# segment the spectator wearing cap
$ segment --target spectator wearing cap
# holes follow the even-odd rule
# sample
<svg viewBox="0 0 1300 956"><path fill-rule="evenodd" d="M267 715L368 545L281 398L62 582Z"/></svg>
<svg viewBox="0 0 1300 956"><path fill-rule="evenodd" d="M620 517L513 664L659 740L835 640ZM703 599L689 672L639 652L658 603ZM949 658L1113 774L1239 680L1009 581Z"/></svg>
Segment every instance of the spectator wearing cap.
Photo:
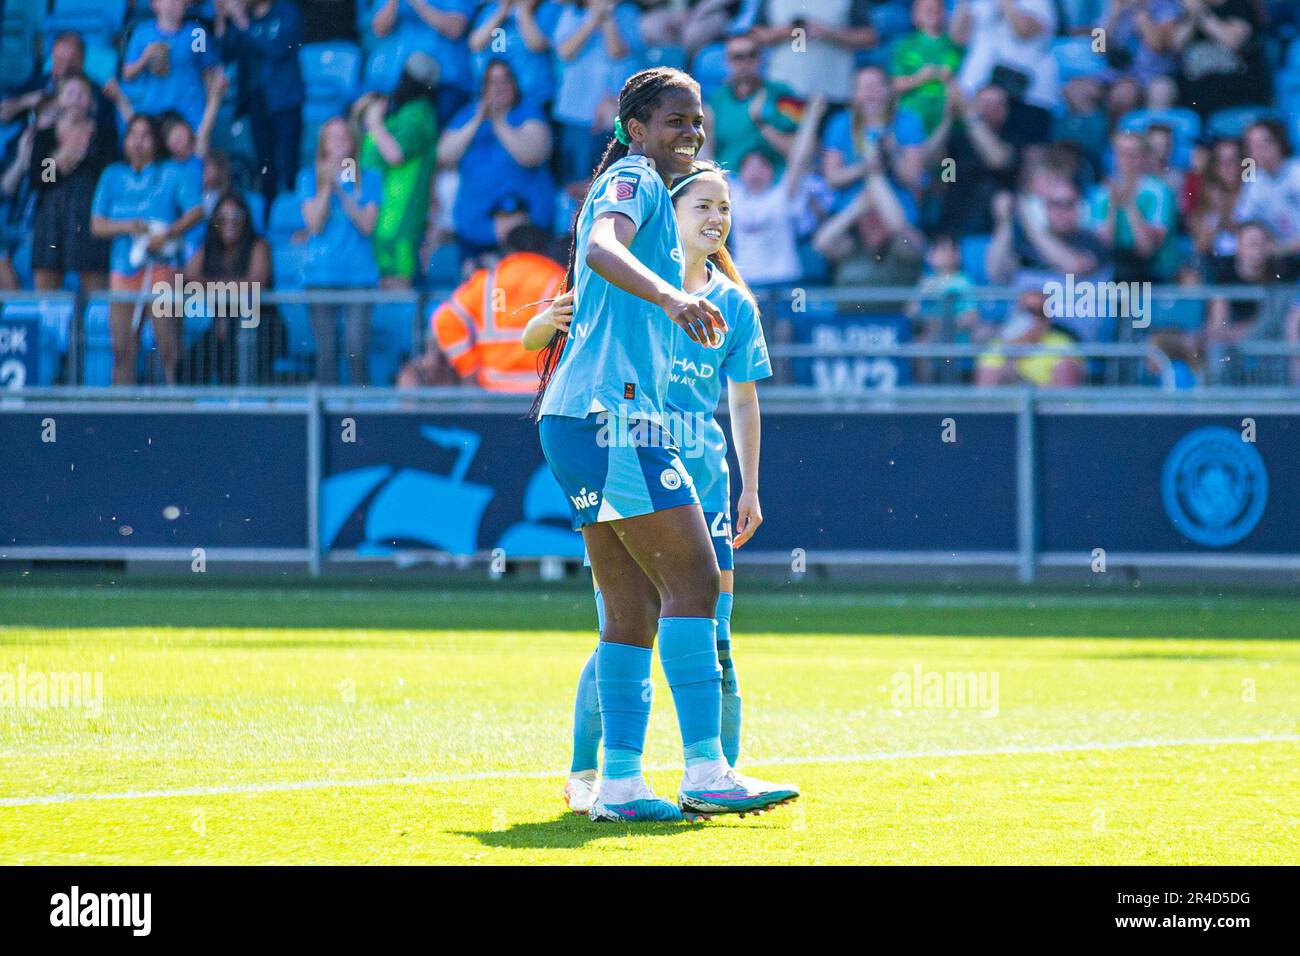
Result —
<svg viewBox="0 0 1300 956"><path fill-rule="evenodd" d="M417 270L420 245L429 216L431 184L437 157L438 129L436 111L437 64L428 54L416 51L408 58L393 95L371 94L358 100L352 111L365 135L360 154L361 169L377 171L383 178L383 196L374 235L374 249L383 288L410 288Z"/></svg>
<svg viewBox="0 0 1300 956"><path fill-rule="evenodd" d="M555 95L555 81L551 43L551 38L562 12L562 5L551 0L500 0L482 5L469 36L469 45L476 80L480 83L492 58L504 59L515 73L523 99L543 109L548 109Z"/></svg>
<svg viewBox="0 0 1300 956"><path fill-rule="evenodd" d="M536 353L523 348L522 333L529 320L560 292L566 269L549 255L550 234L528 223L524 211L510 213L500 212L493 218L505 255L500 261L475 270L447 301L435 308L430 324L439 350L460 380L472 382L489 391L528 394L535 392L538 384ZM431 384L429 377L437 365L430 354L403 370L399 385Z"/></svg>
<svg viewBox="0 0 1300 956"><path fill-rule="evenodd" d="M737 36L728 40L724 49L728 74L726 82L707 97L706 105L706 145L712 147L714 160L726 170L734 172L740 170L742 160L751 153L760 152L772 166L774 175L780 178L790 152L802 107L789 86L764 79L761 72L759 46L750 36Z"/></svg>
<svg viewBox="0 0 1300 956"><path fill-rule="evenodd" d="M639 7L634 3L611 0L576 0L565 4L551 38L555 54L563 65L552 114L560 128L559 171L563 182L568 185L588 180L609 139L618 94L625 79L635 71L642 49Z"/></svg>
<svg viewBox="0 0 1300 956"><path fill-rule="evenodd" d="M326 122L319 131L314 167L300 170L296 191L306 226L305 286L310 289L372 289L379 281L372 240L383 190L383 177L373 169L357 169L358 144L351 125L340 116ZM368 383L368 355L370 331L370 304L363 302L315 302L309 308L316 344L316 375L319 382L330 385L338 382L339 314L341 310L350 382L355 385Z"/></svg>
<svg viewBox="0 0 1300 956"><path fill-rule="evenodd" d="M370 28L376 37L384 38L399 33L413 40L415 47L428 54L439 64L441 83L438 92L437 114L440 124L444 125L473 95L473 80L466 36L476 5L475 0L370 0Z"/></svg>
<svg viewBox="0 0 1300 956"><path fill-rule="evenodd" d="M294 189L302 134L301 110L306 94L299 58L303 42L302 16L296 4L287 0L217 0L215 31L221 42L222 59L238 64L239 87L236 96L236 115L248 115L262 181L261 190L268 209L278 192Z"/></svg>
<svg viewBox="0 0 1300 956"><path fill-rule="evenodd" d="M506 194L524 197L532 223L549 230L554 219L555 189L548 164L551 154L551 132L544 115L534 105L523 102L513 72L505 60L496 60L486 69L479 101L460 110L438 145L438 164L458 170L459 181L452 213L453 228L465 258L493 249L497 244L488 213Z"/></svg>
<svg viewBox="0 0 1300 956"><path fill-rule="evenodd" d="M217 44L198 21L185 19L186 0L150 0L154 18L140 22L132 32L127 44L121 69L122 89L135 113L159 114L168 110L178 111L196 131L203 125L205 110L215 111L217 106L205 93L221 71L217 54Z"/></svg>
<svg viewBox="0 0 1300 956"><path fill-rule="evenodd" d="M1251 124L1243 137L1245 157L1254 163L1253 177L1245 177L1235 211L1235 217L1238 222L1257 220L1267 223L1279 242L1279 253L1289 255L1300 252L1300 159L1293 157L1285 128L1278 121L1266 120Z"/></svg>
<svg viewBox="0 0 1300 956"><path fill-rule="evenodd" d="M1096 235L1109 250L1114 262L1114 280L1129 282L1144 281L1165 282L1173 278L1177 266L1178 254L1175 232L1177 221L1177 200L1167 184L1149 173L1149 151L1145 138L1136 132L1120 132L1113 137L1114 173L1094 190L1088 203L1087 220Z"/></svg>
<svg viewBox="0 0 1300 956"><path fill-rule="evenodd" d="M976 370L975 384L980 387L1022 384L1056 388L1077 386L1082 382L1084 369L1082 361L1068 352L1076 340L1070 331L1052 323L1047 313L1047 296L1040 291L1028 291L1021 294L1017 309L999 332L998 343L991 351L979 357ZM998 346L1037 347L1042 353L1008 359Z"/></svg>
<svg viewBox="0 0 1300 956"><path fill-rule="evenodd" d="M848 101L852 91L856 53L876 47L879 38L871 20L871 4L865 0L818 0L817 4L802 0L764 0L753 35L759 43L770 48L768 74L771 79L789 86L801 97L824 96L830 104L839 105Z"/></svg>

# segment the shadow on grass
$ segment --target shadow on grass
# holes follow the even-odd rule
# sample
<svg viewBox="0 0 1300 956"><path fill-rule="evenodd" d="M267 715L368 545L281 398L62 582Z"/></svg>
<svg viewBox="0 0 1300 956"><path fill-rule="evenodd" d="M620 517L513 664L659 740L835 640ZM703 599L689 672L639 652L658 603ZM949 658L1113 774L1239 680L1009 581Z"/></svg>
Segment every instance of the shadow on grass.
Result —
<svg viewBox="0 0 1300 956"><path fill-rule="evenodd" d="M595 823L578 814L567 813L557 819L541 822L519 823L502 830L456 831L456 835L473 838L484 846L503 849L581 849L594 842L636 838L638 845L646 838L671 837L685 834L707 825L702 822L648 822L633 824ZM627 850L632 851L638 847L628 845Z"/></svg>
<svg viewBox="0 0 1300 956"><path fill-rule="evenodd" d="M373 587L348 583L298 587L241 585L214 581L209 586L124 584L79 586L32 584L0 586L0 626L46 629L98 627L153 628L342 629L373 635L386 631L481 630L520 634L545 630L594 632L595 618L589 589L573 582L551 586L530 582L503 582L451 588ZM1300 601L1292 594L1205 594L1147 589L1140 595L1039 589L903 588L885 590L813 584L741 585L737 593L734 630L745 633L1027 637L1300 638ZM236 639L228 646L250 648L260 645ZM272 637L264 646L291 647ZM304 646L318 646L312 638L299 634ZM215 636L216 645L225 646L225 636ZM327 639L320 647L341 646Z"/></svg>

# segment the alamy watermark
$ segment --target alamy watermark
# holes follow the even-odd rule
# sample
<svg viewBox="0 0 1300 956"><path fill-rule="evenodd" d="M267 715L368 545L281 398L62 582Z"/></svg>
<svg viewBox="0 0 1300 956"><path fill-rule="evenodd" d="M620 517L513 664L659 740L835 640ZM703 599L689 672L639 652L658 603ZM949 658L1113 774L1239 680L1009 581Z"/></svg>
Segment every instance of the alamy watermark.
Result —
<svg viewBox="0 0 1300 956"><path fill-rule="evenodd" d="M152 285L153 298L152 313L155 318L197 318L205 315L211 318L238 318L242 328L256 329L260 323L260 282L185 281L184 276L176 273L171 282L160 280Z"/></svg>
<svg viewBox="0 0 1300 956"><path fill-rule="evenodd" d="M918 662L911 671L897 671L891 677L891 705L898 710L913 709L976 710L981 717L992 718L999 714L999 671L928 671Z"/></svg>
<svg viewBox="0 0 1300 956"><path fill-rule="evenodd" d="M701 413L688 413L672 410L664 413L658 422L631 412L624 406L620 406L614 411L599 412L597 417L600 427L596 437L597 447L668 447L675 448L682 459L699 459L706 453L707 437L713 424L709 416Z"/></svg>
<svg viewBox="0 0 1300 956"><path fill-rule="evenodd" d="M44 710L49 709L82 709L88 716L97 717L103 712L103 672L58 672L30 671L20 662L15 672L0 671L0 708Z"/></svg>
<svg viewBox="0 0 1300 956"><path fill-rule="evenodd" d="M1043 292L1047 296L1044 309L1047 318L1118 318L1131 320L1133 328L1144 329L1151 323L1152 282L1103 282L1076 279L1075 274L1066 274L1064 283L1052 280L1044 283Z"/></svg>

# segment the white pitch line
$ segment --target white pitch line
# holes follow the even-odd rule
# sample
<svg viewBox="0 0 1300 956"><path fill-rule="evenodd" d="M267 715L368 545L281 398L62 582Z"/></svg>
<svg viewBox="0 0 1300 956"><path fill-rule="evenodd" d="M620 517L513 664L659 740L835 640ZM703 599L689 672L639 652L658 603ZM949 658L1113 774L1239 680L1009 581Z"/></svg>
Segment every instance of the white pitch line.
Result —
<svg viewBox="0 0 1300 956"><path fill-rule="evenodd" d="M495 780L544 779L563 776L555 771L497 771L491 772L334 780L315 780L258 784L240 784L110 793L58 794L0 798L0 807L16 807L113 800L134 800L177 797L252 794L308 790L421 785ZM862 763L912 759L1033 754L1044 754L1170 747L1213 746L1281 742L1300 742L1300 734L1178 739L1152 739L1074 744L1008 746L980 749L957 749L837 755L777 757L753 762L752 766L800 765ZM650 767L646 772L667 772L679 767Z"/></svg>

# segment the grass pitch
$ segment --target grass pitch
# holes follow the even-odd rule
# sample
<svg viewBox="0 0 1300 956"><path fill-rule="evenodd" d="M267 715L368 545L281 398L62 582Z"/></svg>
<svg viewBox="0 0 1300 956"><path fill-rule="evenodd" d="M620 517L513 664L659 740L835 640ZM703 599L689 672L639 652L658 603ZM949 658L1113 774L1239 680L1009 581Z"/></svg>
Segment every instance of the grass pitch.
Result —
<svg viewBox="0 0 1300 956"><path fill-rule="evenodd" d="M503 584L466 591L353 588L241 588L215 583L207 587L9 585L0 590L0 864L307 863L1208 863L1295 864L1300 855L1300 602L1286 597L1123 594L796 592L788 586L738 594L733 647L746 708L742 769L802 786L803 800L766 816L695 824L596 825L566 812L557 795L568 764L573 682L595 639L589 595ZM675 795L681 753L669 693L656 664L656 701L646 756L660 794ZM102 697L88 678L77 706L41 706L12 697L18 677L49 685L70 673L100 675Z"/></svg>

